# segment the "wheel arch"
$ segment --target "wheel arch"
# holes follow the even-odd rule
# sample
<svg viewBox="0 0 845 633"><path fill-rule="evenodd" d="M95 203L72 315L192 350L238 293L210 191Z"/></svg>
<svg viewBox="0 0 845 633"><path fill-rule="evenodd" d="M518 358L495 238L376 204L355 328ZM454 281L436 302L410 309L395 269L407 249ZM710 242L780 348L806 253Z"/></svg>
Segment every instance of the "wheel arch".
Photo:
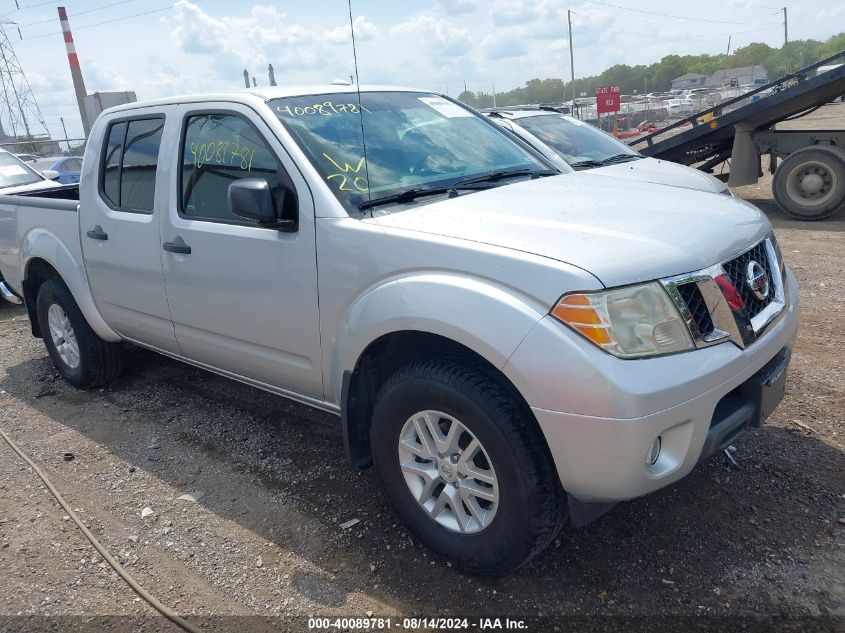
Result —
<svg viewBox="0 0 845 633"><path fill-rule="evenodd" d="M382 384L399 368L419 360L438 358L456 360L488 375L506 389L542 439L544 448L553 464L552 457L541 429L527 402L516 387L501 370L476 350L443 335L417 330L401 330L384 334L373 341L362 351L354 367L343 373L341 396L341 416L344 445L350 465L354 470L365 470L372 465L370 442L370 429L373 410L378 392Z"/></svg>
<svg viewBox="0 0 845 633"><path fill-rule="evenodd" d="M22 271L21 285L24 299L31 325L33 337L42 338L36 314L37 296L42 284L48 279L55 278L60 279L68 288L78 305L88 323L98 336L107 341L114 342L122 339L103 320L94 304L83 268L59 240L53 239L51 243L55 257L46 256L44 248L30 248L25 255ZM73 274L66 274L68 270Z"/></svg>

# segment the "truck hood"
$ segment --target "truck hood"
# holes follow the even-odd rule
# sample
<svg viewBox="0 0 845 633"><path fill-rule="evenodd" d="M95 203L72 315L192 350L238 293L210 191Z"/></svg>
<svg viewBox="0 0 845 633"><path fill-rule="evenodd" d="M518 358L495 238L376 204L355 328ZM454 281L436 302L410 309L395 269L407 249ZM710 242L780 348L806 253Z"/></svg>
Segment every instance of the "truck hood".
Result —
<svg viewBox="0 0 845 633"><path fill-rule="evenodd" d="M383 226L472 241L547 257L579 267L591 273L608 287L651 280L701 269L735 256L761 239L771 230L768 220L757 208L741 200L697 191L602 176L594 170L513 183L478 192L467 192L455 198L412 206L367 220Z"/></svg>
<svg viewBox="0 0 845 633"><path fill-rule="evenodd" d="M596 168L594 173L613 177L681 187L714 193L722 193L727 189L727 185L713 176L692 168L672 162L649 158L645 158Z"/></svg>

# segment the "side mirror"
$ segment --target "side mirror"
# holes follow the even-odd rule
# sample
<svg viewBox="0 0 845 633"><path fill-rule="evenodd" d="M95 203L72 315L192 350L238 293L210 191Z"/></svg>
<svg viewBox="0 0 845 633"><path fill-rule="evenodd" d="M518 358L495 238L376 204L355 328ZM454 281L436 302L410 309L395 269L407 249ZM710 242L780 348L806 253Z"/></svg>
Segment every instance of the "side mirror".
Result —
<svg viewBox="0 0 845 633"><path fill-rule="evenodd" d="M55 181L59 179L61 175L58 171L52 170L45 170L41 172L44 177L49 180Z"/></svg>
<svg viewBox="0 0 845 633"><path fill-rule="evenodd" d="M234 215L248 219L263 225L275 226L281 230L296 231L297 219L282 218L269 184L265 179L255 178L237 180L228 186L228 210ZM285 200L294 193L281 184L282 190L279 196L283 209Z"/></svg>

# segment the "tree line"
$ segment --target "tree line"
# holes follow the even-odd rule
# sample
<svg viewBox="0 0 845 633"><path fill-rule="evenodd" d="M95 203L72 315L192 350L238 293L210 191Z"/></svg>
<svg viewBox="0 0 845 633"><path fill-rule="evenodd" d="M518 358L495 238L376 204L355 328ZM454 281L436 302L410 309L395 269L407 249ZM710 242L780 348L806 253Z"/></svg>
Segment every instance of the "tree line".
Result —
<svg viewBox="0 0 845 633"><path fill-rule="evenodd" d="M623 94L639 94L670 90L671 80L689 72L711 76L716 70L755 65L766 66L769 81L786 74L787 57L783 46L775 48L763 43L752 43L746 46L738 48L729 55L667 55L658 62L647 66L643 65L631 66L620 64L612 66L598 75L576 79L573 84L560 78L534 79L527 81L525 86L509 91L496 93L496 105L501 106L540 103L553 103L571 99L574 94L578 98L582 93L594 97L596 88L609 85L620 87ZM789 41L787 50L789 70L793 71L845 50L845 31L822 41L812 39ZM475 92L467 90L458 95L459 100L473 107L486 108L493 106L493 94L482 91Z"/></svg>

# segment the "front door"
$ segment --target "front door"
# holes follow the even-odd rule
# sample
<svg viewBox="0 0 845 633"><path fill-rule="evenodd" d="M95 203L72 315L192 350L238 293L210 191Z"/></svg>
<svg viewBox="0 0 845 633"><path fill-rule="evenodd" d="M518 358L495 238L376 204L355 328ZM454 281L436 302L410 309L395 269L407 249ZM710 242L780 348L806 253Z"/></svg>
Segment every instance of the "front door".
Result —
<svg viewBox="0 0 845 633"><path fill-rule="evenodd" d="M317 292L314 202L303 178L279 142L259 116L250 107L222 103L201 106L190 104L178 107L181 128L178 167L172 175L170 190L174 195L162 227L165 282L177 339L185 357L256 381L321 400L323 394ZM298 200L290 198L283 204L298 204L299 230L285 233L230 214L227 203L228 184L242 178L264 178L276 194L284 181L295 188Z"/></svg>
<svg viewBox="0 0 845 633"><path fill-rule="evenodd" d="M80 236L87 275L95 303L104 320L120 335L169 352L179 353L167 301L163 276L159 217L167 207L166 167L159 159L165 121L176 109L169 105L140 116L136 110L131 116L115 114L99 124L104 126L104 148L96 160L85 160L84 180L98 185L80 189Z"/></svg>

